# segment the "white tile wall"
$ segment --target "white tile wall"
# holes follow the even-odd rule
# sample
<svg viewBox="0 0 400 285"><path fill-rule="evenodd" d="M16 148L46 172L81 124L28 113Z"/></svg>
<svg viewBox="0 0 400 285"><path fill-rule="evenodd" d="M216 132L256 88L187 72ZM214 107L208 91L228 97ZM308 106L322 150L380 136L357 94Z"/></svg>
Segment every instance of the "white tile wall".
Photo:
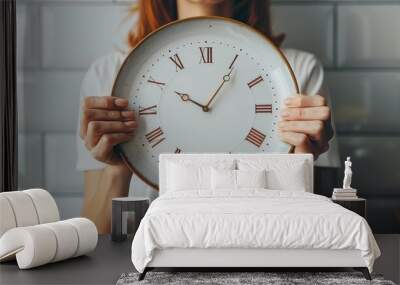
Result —
<svg viewBox="0 0 400 285"><path fill-rule="evenodd" d="M399 163L400 127L398 120L398 108L400 101L400 38L398 34L400 27L400 0L273 0L273 19L275 32L285 32L287 36L284 46L302 49L316 54L328 69L327 77L333 96L334 111L339 131L347 131L339 140L342 156L349 155L353 156L355 173L354 182L361 192L381 195L394 194L400 183ZM74 137L79 109L79 90L82 77L90 64L98 57L123 47L125 36L135 21L134 16L124 23L126 12L134 0L17 0L17 42L18 64L20 68L18 85L19 125L20 130L28 133L20 135L20 182L24 188L38 186L45 187L54 192L63 218L79 216L82 202L82 175L75 171L75 141ZM380 230L379 215L386 215L383 209L396 206L396 201L377 198L369 201L374 215L373 221ZM377 269L385 273L396 282L400 280L399 272L393 273L394 267L378 261ZM147 193L143 184L135 182L135 194ZM394 134L392 136L372 136L376 131ZM360 132L370 132L369 136L362 136ZM374 177L367 181L364 177Z"/></svg>
<svg viewBox="0 0 400 285"><path fill-rule="evenodd" d="M338 12L338 61L340 66L358 66L362 67L366 66L383 67L400 67L400 39L398 32L400 29L400 5L344 5L339 7Z"/></svg>
<svg viewBox="0 0 400 285"><path fill-rule="evenodd" d="M67 71L31 71L29 72L24 72L22 79L23 81L22 89L18 90L19 96L23 98L21 107L22 111L20 120L24 126L25 130L38 132L51 131L61 132L66 131L72 132L76 130L78 120L77 116L79 112L79 95L81 82L85 72Z"/></svg>
<svg viewBox="0 0 400 285"><path fill-rule="evenodd" d="M56 196L54 197L60 213L60 217L62 220L67 219L78 217L80 216L83 201L83 197L70 197L60 196Z"/></svg>
<svg viewBox="0 0 400 285"><path fill-rule="evenodd" d="M357 131L400 132L399 116L398 112L400 104L400 72L365 72L338 71L326 73L333 104L335 109L335 122L338 130L353 131Z"/></svg>
<svg viewBox="0 0 400 285"><path fill-rule="evenodd" d="M17 0L17 3L26 3L33 4L31 3L39 4L43 4L48 5L55 4L57 5L61 3L73 3L71 4L88 3L94 4L103 3L112 3L117 1L115 0Z"/></svg>
<svg viewBox="0 0 400 285"><path fill-rule="evenodd" d="M26 116L25 111L25 99L23 89L24 91L25 78L23 68L19 68L21 69L17 69L17 82L16 86L17 94L17 104L18 112L17 116L18 122L18 131L22 133L26 131L26 125L25 120Z"/></svg>
<svg viewBox="0 0 400 285"><path fill-rule="evenodd" d="M76 148L75 133L70 134L46 134L44 146L45 146L45 184L48 191L56 193L58 192L67 193L83 193L83 173L76 170Z"/></svg>
<svg viewBox="0 0 400 285"><path fill-rule="evenodd" d="M20 189L39 187L43 187L44 180L43 167L44 164L43 159L43 139L41 134L20 133L18 137L18 164L19 186Z"/></svg>
<svg viewBox="0 0 400 285"><path fill-rule="evenodd" d="M399 150L400 142L400 137L390 137L380 136L376 137L366 136L362 137L352 136L344 136L339 138L339 145L342 155L342 162L346 156L351 156L353 163L352 167L354 171L352 186L359 189L363 193L379 195L391 194L393 195L398 194L400 182L400 154ZM371 177L371 179L366 179L366 177Z"/></svg>
<svg viewBox="0 0 400 285"><path fill-rule="evenodd" d="M284 47L296 48L314 53L325 65L330 66L333 62L333 20L334 10L333 5L294 5L290 6L284 5L276 5L272 10L272 14L273 32L278 33L285 32L286 38L284 42Z"/></svg>
<svg viewBox="0 0 400 285"><path fill-rule="evenodd" d="M135 0L111 0L114 1L116 3L120 3L127 4L125 3L131 4L135 4L139 1Z"/></svg>
<svg viewBox="0 0 400 285"><path fill-rule="evenodd" d="M40 64L40 57L41 53L40 46L40 20L39 7L34 5L29 5L21 4L19 1L16 8L17 18L17 64L20 68L21 66L28 67L38 67Z"/></svg>
<svg viewBox="0 0 400 285"><path fill-rule="evenodd" d="M273 0L273 19L275 32L285 32L287 36L284 46L302 49L316 54L329 70L327 77L333 96L334 111L339 131L346 131L348 135L340 139L342 153L353 155L356 161L355 167L363 166L359 171L363 178L373 172L381 178L369 183L360 180L358 185L371 191L377 187L385 187L386 191L400 184L400 179L396 170L392 172L385 171L388 165L394 169L400 169L398 162L400 130L397 107L400 99L400 46L399 27L400 1L393 0ZM134 16L124 23L126 12L134 0L17 0L18 6L17 15L18 64L20 68L18 87L20 116L19 123L20 131L29 132L29 143L20 148L21 154L25 150L23 157L34 157L20 163L24 170L23 185L30 187L39 183L57 193L67 215L79 214L77 193L82 192L82 179L75 171L75 144L74 135L79 107L79 89L82 78L89 65L98 57L124 47L125 36L135 21ZM392 137L360 136L359 131L394 133ZM135 193L145 193L144 187L139 184L135 188ZM372 165L369 170L365 165Z"/></svg>
<svg viewBox="0 0 400 285"><path fill-rule="evenodd" d="M120 6L118 5L114 6L105 4L91 5L81 3L78 5L46 5L42 7L42 26L43 66L46 68L76 68L85 69L98 57L117 50L125 49L124 43L127 33L135 21L133 17L127 18L128 14L128 6L124 5Z"/></svg>

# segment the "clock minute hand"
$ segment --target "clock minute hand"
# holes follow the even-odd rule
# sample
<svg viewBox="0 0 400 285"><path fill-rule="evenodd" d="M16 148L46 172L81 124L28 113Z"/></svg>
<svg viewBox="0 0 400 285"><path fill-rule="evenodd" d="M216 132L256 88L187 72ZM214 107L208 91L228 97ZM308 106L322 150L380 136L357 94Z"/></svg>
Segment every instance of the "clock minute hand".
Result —
<svg viewBox="0 0 400 285"><path fill-rule="evenodd" d="M205 106L208 110L209 108L209 107L212 102L223 86L223 85L231 79L231 74L233 70L232 68L229 73L223 76L223 79L221 83L218 87L216 91L214 93L210 98L206 105Z"/></svg>
<svg viewBox="0 0 400 285"><path fill-rule="evenodd" d="M208 108L205 108L207 107L197 102L190 98L189 94L179 92L175 91L176 94L180 97L182 101L187 102L187 101L191 102L196 105L202 108L203 110L203 111L208 112L204 110L206 109L208 110Z"/></svg>

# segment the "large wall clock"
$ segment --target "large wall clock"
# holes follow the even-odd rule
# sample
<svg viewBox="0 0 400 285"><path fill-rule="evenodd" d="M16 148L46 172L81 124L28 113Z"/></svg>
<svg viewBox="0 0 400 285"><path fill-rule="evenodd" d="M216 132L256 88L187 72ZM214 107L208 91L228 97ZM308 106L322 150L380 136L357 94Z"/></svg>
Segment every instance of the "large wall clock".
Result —
<svg viewBox="0 0 400 285"><path fill-rule="evenodd" d="M159 29L148 36L128 55L115 80L112 95L129 99L131 109L135 111L139 126L132 140L120 146L124 157L132 170L148 184L156 188L158 184L158 154L163 153L211 153L215 152L234 153L269 152L288 152L291 147L278 139L276 128L283 99L298 92L298 87L293 73L283 54L264 36L249 26L227 18L213 17L199 17L174 22Z"/></svg>

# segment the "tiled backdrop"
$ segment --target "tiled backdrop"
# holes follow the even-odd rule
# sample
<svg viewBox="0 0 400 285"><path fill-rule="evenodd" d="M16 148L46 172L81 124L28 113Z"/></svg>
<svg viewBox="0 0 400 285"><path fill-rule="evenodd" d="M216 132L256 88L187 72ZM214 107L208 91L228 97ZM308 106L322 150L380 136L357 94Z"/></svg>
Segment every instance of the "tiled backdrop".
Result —
<svg viewBox="0 0 400 285"><path fill-rule="evenodd" d="M326 77L332 94L342 158L350 154L354 162L354 186L358 188L362 196L368 198L368 215L374 231L378 233L400 232L400 225L395 223L395 214L400 215L400 9L400 1L370 0L322 0L318 1L276 0L273 4L274 31L287 33L286 46L297 48L315 53L322 61L326 70ZM22 188L35 187L44 187L55 195L64 218L79 215L82 199L83 175L75 170L75 134L79 109L79 88L85 72L91 63L98 57L114 50L124 48L124 36L134 21L133 17L127 18L127 10L132 1L104 0L17 0L18 55L19 73L18 88L19 92L20 162L20 183Z"/></svg>

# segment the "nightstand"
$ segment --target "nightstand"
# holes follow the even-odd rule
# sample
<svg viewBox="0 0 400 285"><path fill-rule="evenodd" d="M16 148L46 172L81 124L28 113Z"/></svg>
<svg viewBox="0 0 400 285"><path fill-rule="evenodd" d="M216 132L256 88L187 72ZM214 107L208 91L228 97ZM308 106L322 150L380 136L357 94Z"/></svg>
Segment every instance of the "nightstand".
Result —
<svg viewBox="0 0 400 285"><path fill-rule="evenodd" d="M345 200L335 199L331 199L333 202L338 204L347 209L352 211L365 218L366 218L367 215L366 210L366 199L362 198L356 198L352 199Z"/></svg>
<svg viewBox="0 0 400 285"><path fill-rule="evenodd" d="M149 198L143 197L121 197L117 198L112 198L112 214L111 231L111 235L112 241L120 242L126 240L128 235L134 235L150 204ZM132 226L131 231L128 230L129 226L128 223L132 223L133 222ZM129 221L128 216L129 214L134 219Z"/></svg>

